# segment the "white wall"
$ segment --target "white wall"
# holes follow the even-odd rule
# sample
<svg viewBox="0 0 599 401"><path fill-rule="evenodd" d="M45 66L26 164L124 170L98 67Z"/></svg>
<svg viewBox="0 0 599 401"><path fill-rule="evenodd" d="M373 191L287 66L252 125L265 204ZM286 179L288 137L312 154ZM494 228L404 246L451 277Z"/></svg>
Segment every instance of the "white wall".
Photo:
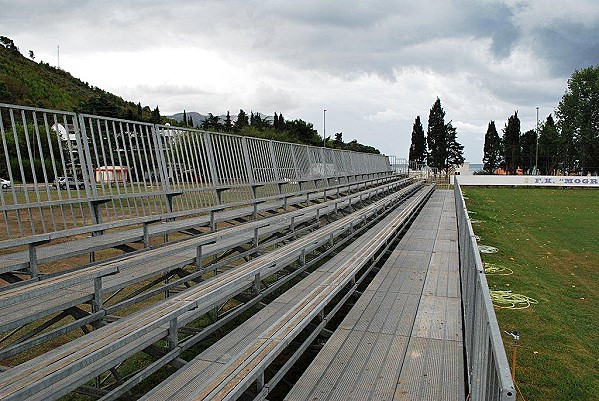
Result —
<svg viewBox="0 0 599 401"><path fill-rule="evenodd" d="M564 186L577 187L599 187L599 176L529 176L507 175L463 175L455 176L461 186L473 185L494 186L543 186L560 187Z"/></svg>

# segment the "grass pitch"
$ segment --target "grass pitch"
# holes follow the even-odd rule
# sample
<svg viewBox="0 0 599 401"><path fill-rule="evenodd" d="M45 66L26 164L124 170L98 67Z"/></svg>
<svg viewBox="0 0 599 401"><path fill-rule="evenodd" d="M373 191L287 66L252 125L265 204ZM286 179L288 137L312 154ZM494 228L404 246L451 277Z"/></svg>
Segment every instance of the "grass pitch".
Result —
<svg viewBox="0 0 599 401"><path fill-rule="evenodd" d="M491 290L508 290L537 299L539 303L521 310L495 308L501 331L518 330L521 336L517 362L516 381L526 400L599 400L599 190L510 188L479 188L467 187L463 189L475 233L481 237L480 244L498 247L498 253L482 255L483 261L512 269L513 275L487 275ZM514 347L512 339L504 335L506 352L511 365Z"/></svg>

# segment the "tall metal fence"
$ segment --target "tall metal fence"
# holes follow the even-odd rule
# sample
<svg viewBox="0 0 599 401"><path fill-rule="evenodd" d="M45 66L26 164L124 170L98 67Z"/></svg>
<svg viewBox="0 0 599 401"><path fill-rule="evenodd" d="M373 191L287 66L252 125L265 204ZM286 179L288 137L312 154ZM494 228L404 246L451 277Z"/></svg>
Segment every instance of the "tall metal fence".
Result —
<svg viewBox="0 0 599 401"><path fill-rule="evenodd" d="M464 321L464 336L469 389L472 400L516 400L516 394L495 313L493 307L487 282L479 252L477 242L467 212L465 203L459 183L456 179L454 188L457 218L458 222L461 281Z"/></svg>
<svg viewBox="0 0 599 401"><path fill-rule="evenodd" d="M392 172L386 156L360 153L209 132L193 129L151 124L68 112L4 104L0 104L0 176L3 180L0 196L1 221L0 240L35 234L46 233L98 223L163 213L194 210L218 204L236 202L317 185L317 179L353 179L352 177Z"/></svg>

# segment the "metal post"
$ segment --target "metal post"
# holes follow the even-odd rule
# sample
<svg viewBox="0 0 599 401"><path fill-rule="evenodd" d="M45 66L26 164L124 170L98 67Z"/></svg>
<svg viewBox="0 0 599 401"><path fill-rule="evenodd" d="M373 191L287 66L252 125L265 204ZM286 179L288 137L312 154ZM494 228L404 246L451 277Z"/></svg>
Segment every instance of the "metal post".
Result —
<svg viewBox="0 0 599 401"><path fill-rule="evenodd" d="M534 174L537 175L538 161L538 156L539 136L539 107L536 107L536 146L535 163Z"/></svg>
<svg viewBox="0 0 599 401"><path fill-rule="evenodd" d="M324 109L323 112L323 147L326 147L326 111L328 110Z"/></svg>

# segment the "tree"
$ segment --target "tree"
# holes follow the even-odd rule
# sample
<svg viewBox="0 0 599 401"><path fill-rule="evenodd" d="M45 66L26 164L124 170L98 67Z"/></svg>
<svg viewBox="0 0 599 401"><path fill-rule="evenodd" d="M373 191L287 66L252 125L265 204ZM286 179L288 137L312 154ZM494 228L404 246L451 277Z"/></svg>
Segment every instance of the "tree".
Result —
<svg viewBox="0 0 599 401"><path fill-rule="evenodd" d="M309 144L317 146L321 145L321 139L317 131L313 127L313 123L308 123L300 119L295 120L286 122L286 128L289 134L292 139L301 143Z"/></svg>
<svg viewBox="0 0 599 401"><path fill-rule="evenodd" d="M575 71L568 81L568 87L558 106L557 115L562 133L562 140L566 154L565 168L570 170L577 169L582 173L595 172L599 170L599 65L589 67ZM575 145L568 150L567 145Z"/></svg>
<svg viewBox="0 0 599 401"><path fill-rule="evenodd" d="M417 116L413 125L411 140L411 144L409 152L409 161L415 162L419 164L424 164L427 156L425 136L422 124L421 123L420 116Z"/></svg>
<svg viewBox="0 0 599 401"><path fill-rule="evenodd" d="M203 121L202 125L202 129L214 131L219 131L223 129L223 126L220 121L220 117L218 116L213 115L212 113L208 113L208 114L207 118Z"/></svg>
<svg viewBox="0 0 599 401"><path fill-rule="evenodd" d="M450 167L455 166L459 166L464 163L464 159L463 152L464 146L460 144L457 140L457 131L450 121L445 127L447 147L447 157L445 166L445 170L448 171Z"/></svg>
<svg viewBox="0 0 599 401"><path fill-rule="evenodd" d="M446 167L447 153L447 149L446 126L444 121L445 113L441 106L441 102L439 98L437 98L429 113L427 133L427 143L429 151L428 156L428 165L435 168L442 169Z"/></svg>
<svg viewBox="0 0 599 401"><path fill-rule="evenodd" d="M32 61L35 60L35 56L33 50L29 50L29 56Z"/></svg>
<svg viewBox="0 0 599 401"><path fill-rule="evenodd" d="M510 116L503 131L504 133L503 139L504 149L504 158L507 172L511 174L515 173L520 164L521 155L519 139L520 141L520 121L517 115L517 110L512 117Z"/></svg>
<svg viewBox="0 0 599 401"><path fill-rule="evenodd" d="M563 160L563 151L562 142L551 113L547 118L540 131L539 136L539 166L543 174L551 175L554 174L560 163L560 160Z"/></svg>
<svg viewBox="0 0 599 401"><path fill-rule="evenodd" d="M269 124L266 118L267 117L262 117L258 111L255 115L252 111L250 117L250 125L254 127L259 130L260 130L268 126L269 126Z"/></svg>
<svg viewBox="0 0 599 401"><path fill-rule="evenodd" d="M18 48L15 44L13 40L5 36L0 36L0 44L4 46L7 49L13 52L21 54Z"/></svg>
<svg viewBox="0 0 599 401"><path fill-rule="evenodd" d="M160 124L161 120L161 117L160 113L159 108L157 105L156 107L151 113L150 122L154 124Z"/></svg>
<svg viewBox="0 0 599 401"><path fill-rule="evenodd" d="M143 118L143 110L140 102L138 102L137 107L137 112L136 116L138 120L142 120Z"/></svg>
<svg viewBox="0 0 599 401"><path fill-rule="evenodd" d="M490 174L494 173L501 163L502 147L501 140L496 129L495 122L491 120L489 124L485 135L483 160L484 166L483 168L486 173Z"/></svg>
<svg viewBox="0 0 599 401"><path fill-rule="evenodd" d="M520 136L521 156L521 166L524 172L532 172L535 166L536 158L536 141L537 137L534 130L529 130Z"/></svg>
<svg viewBox="0 0 599 401"><path fill-rule="evenodd" d="M184 126L186 126L188 121L187 118L186 110L184 110L183 113L182 122Z"/></svg>
<svg viewBox="0 0 599 401"><path fill-rule="evenodd" d="M281 131L284 131L286 128L286 123L282 114L281 112L279 115L277 126L274 128Z"/></svg>
<svg viewBox="0 0 599 401"><path fill-rule="evenodd" d="M276 111L274 114L273 123L273 127L275 130L279 130L279 125L278 127L279 122L278 118L278 114Z"/></svg>
<svg viewBox="0 0 599 401"><path fill-rule="evenodd" d="M237 116L237 118L235 124L235 131L240 131L243 127L248 126L248 117L246 113L241 109L240 110Z"/></svg>
<svg viewBox="0 0 599 401"><path fill-rule="evenodd" d="M230 110L229 112L228 110L225 118L224 127L225 132L229 132L231 131L233 126L230 114Z"/></svg>
<svg viewBox="0 0 599 401"><path fill-rule="evenodd" d="M115 118L119 117L119 108L114 102L109 93L102 91L96 95L91 97L85 101L80 104L78 111L82 113L91 114L102 116Z"/></svg>

